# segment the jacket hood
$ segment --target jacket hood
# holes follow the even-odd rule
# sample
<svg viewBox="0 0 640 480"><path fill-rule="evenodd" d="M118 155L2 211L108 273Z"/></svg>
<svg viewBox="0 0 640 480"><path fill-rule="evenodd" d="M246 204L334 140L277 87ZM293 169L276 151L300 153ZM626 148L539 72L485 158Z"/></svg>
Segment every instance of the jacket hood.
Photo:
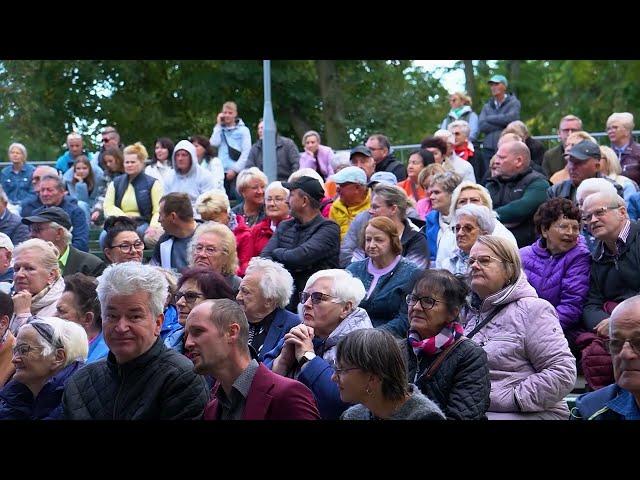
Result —
<svg viewBox="0 0 640 480"><path fill-rule="evenodd" d="M489 296L483 301L481 309L482 312L489 310L492 306L505 305L519 300L526 297L540 298L539 297L536 291L528 282L525 272L521 271L519 276L516 282Z"/></svg>
<svg viewBox="0 0 640 480"><path fill-rule="evenodd" d="M173 152L172 157L172 164L173 168L177 175L189 176L194 173L197 168L197 163L198 163L196 150L193 144L187 140L180 140L176 145ZM186 150L191 156L191 167L189 171L185 174L180 174L177 170L175 164L175 155L178 150Z"/></svg>

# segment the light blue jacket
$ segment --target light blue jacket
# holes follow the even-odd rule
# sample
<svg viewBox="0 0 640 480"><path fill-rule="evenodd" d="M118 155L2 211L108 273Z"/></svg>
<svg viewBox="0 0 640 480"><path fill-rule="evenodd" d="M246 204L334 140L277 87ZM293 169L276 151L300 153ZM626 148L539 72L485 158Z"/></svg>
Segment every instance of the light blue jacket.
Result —
<svg viewBox="0 0 640 480"><path fill-rule="evenodd" d="M103 332L101 331L97 337L89 344L89 350L87 359L85 363L86 364L92 363L106 357L109 353L109 349L104 340Z"/></svg>
<svg viewBox="0 0 640 480"><path fill-rule="evenodd" d="M221 160L225 171L234 170L237 174L244 169L252 146L250 131L245 125L242 119L238 119L236 125L231 127L223 127L218 124L215 125L210 139L211 145L218 148L218 156ZM223 130L226 139L233 148L242 152L237 161L231 159L227 143L224 139L222 134Z"/></svg>

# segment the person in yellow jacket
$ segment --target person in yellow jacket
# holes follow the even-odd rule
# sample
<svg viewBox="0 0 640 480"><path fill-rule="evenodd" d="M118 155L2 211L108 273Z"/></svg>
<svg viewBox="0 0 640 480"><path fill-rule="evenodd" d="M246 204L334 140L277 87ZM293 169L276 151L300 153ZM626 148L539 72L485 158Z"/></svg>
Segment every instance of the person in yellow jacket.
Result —
<svg viewBox="0 0 640 480"><path fill-rule="evenodd" d="M371 200L371 195L367 185L367 176L363 169L353 166L341 169L338 173L334 174L331 178L337 185L338 199L333 202L330 212L329 218L337 223L340 227L340 236L341 240L346 234L352 221L356 215L370 208Z"/></svg>

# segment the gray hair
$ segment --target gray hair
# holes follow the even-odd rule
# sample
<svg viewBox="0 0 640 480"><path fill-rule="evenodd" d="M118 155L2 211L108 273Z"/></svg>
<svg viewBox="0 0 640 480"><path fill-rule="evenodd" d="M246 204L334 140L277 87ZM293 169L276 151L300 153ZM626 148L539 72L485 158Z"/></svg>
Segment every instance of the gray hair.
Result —
<svg viewBox="0 0 640 480"><path fill-rule="evenodd" d="M358 306L367 293L361 280L355 277L348 271L340 269L324 269L316 272L310 276L305 285L305 290L318 280L325 278L331 280L332 283L330 295L343 303L350 302L355 309Z"/></svg>
<svg viewBox="0 0 640 480"><path fill-rule="evenodd" d="M308 168L302 168L292 173L287 180L289 183L294 181L298 179L303 176L311 177L319 181L324 190L325 186L325 183L321 176L320 176L316 170L306 167Z"/></svg>
<svg viewBox="0 0 640 480"><path fill-rule="evenodd" d="M603 200L611 207L626 207L626 203L624 199L616 193L614 188L614 192L608 191L601 191L593 193L584 197L583 204L588 199L593 197L598 196Z"/></svg>
<svg viewBox="0 0 640 480"><path fill-rule="evenodd" d="M576 191L576 204L581 205L586 198L588 196L594 193L606 192L612 195L618 195L614 185L609 181L603 178L590 178L582 181Z"/></svg>
<svg viewBox="0 0 640 480"><path fill-rule="evenodd" d="M453 133L453 129L457 127L459 127L463 134L468 138L470 134L471 130L468 122L464 120L457 120L455 121L450 123L447 127L448 131Z"/></svg>
<svg viewBox="0 0 640 480"><path fill-rule="evenodd" d="M238 175L236 183L236 189L239 194L244 189L245 189L252 180L256 179L261 180L265 187L268 183L268 179L266 175L260 170L256 167L251 167L241 171Z"/></svg>
<svg viewBox="0 0 640 480"><path fill-rule="evenodd" d="M149 265L143 265L137 262L125 262L109 265L98 279L97 293L104 319L106 315L106 308L111 297L118 295L130 295L135 292L146 292L149 297L149 307L154 318L163 313L165 301L168 293L168 283L165 277L161 272Z"/></svg>
<svg viewBox="0 0 640 480"><path fill-rule="evenodd" d="M65 180L57 175L51 175L47 174L41 178L40 182L42 182L47 180L51 180L55 182L56 186L57 189L63 191L66 189Z"/></svg>
<svg viewBox="0 0 640 480"><path fill-rule="evenodd" d="M37 238L32 238L21 243L15 248L13 253L14 263L23 251L32 250L38 251L41 256L41 263L44 268L49 271L57 271L56 279L59 276L60 272L58 260L59 255L59 251L52 242L47 241Z"/></svg>
<svg viewBox="0 0 640 480"><path fill-rule="evenodd" d="M85 361L88 355L88 338L85 329L77 323L61 319L57 317L34 317L30 322L21 326L19 330L26 328L33 328L33 323L45 324L51 327L53 331L52 340L51 344L40 334L37 335L37 340L42 349L42 356L47 357L51 355L55 352L56 345L61 345L66 354L65 367L75 361Z"/></svg>
<svg viewBox="0 0 640 480"><path fill-rule="evenodd" d="M612 122L616 121L620 122L624 128L631 132L634 127L634 117L631 113L627 112L615 112L608 117L606 124L607 128Z"/></svg>
<svg viewBox="0 0 640 480"><path fill-rule="evenodd" d="M446 142L450 144L454 144L454 135L448 130L442 129L438 129L433 135L433 137L442 139Z"/></svg>
<svg viewBox="0 0 640 480"><path fill-rule="evenodd" d="M66 245L69 245L72 241L72 234L68 229L61 225L55 222L50 222L50 227L54 229L62 229L63 231L63 240Z"/></svg>
<svg viewBox="0 0 640 480"><path fill-rule="evenodd" d="M24 157L24 161L26 164L27 158L27 150L25 146L21 143L15 142L9 146L8 150L8 154L10 154L11 149L16 148L18 148L22 153Z"/></svg>
<svg viewBox="0 0 640 480"><path fill-rule="evenodd" d="M245 277L250 274L256 273L260 273L260 280L259 284L263 295L266 299L274 300L279 308L284 308L286 307L293 292L293 277L281 264L265 258L257 257L252 257L245 272Z"/></svg>
<svg viewBox="0 0 640 480"><path fill-rule="evenodd" d="M318 144L321 144L321 139L320 135L317 131L311 130L310 130L303 134L302 140L303 146L306 141L307 138L311 136L315 136L318 140Z"/></svg>
<svg viewBox="0 0 640 480"><path fill-rule="evenodd" d="M0 202L7 204L9 203L9 200L7 195L3 188L0 185Z"/></svg>
<svg viewBox="0 0 640 480"><path fill-rule="evenodd" d="M290 193L289 189L288 189L283 186L281 181L273 181L266 187L265 192L265 198L271 190L278 189L280 189L284 191L287 199L289 198Z"/></svg>
<svg viewBox="0 0 640 480"><path fill-rule="evenodd" d="M482 235L475 241L485 246L499 259L503 261L503 267L507 274L509 284L515 283L519 277L522 271L522 262L518 248L509 239L494 235Z"/></svg>
<svg viewBox="0 0 640 480"><path fill-rule="evenodd" d="M430 182L430 187L436 185L441 186L443 190L451 195L459 184L461 183L462 178L459 174L452 172L448 172L437 174L431 177Z"/></svg>
<svg viewBox="0 0 640 480"><path fill-rule="evenodd" d="M492 234L496 226L496 222L494 214L490 209L483 205L467 204L455 211L453 223L457 224L461 216L469 216L475 218L480 229L488 234Z"/></svg>
<svg viewBox="0 0 640 480"><path fill-rule="evenodd" d="M388 206L398 206L398 216L401 221L406 220L406 211L408 207L408 197L405 191L396 186L383 184L384 183L378 183L373 190L373 194L383 199Z"/></svg>

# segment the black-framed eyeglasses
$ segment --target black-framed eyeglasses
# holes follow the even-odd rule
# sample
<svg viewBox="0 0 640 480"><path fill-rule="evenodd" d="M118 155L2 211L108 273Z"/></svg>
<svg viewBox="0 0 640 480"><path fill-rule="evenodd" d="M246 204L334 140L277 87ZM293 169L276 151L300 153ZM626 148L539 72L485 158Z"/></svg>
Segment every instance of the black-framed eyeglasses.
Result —
<svg viewBox="0 0 640 480"><path fill-rule="evenodd" d="M300 292L300 303L304 304L311 297L311 303L314 305L320 304L323 301L330 301L328 299L337 298L320 292L307 293L309 292Z"/></svg>
<svg viewBox="0 0 640 480"><path fill-rule="evenodd" d="M605 340L605 347L607 348L611 355L616 355L621 352L623 348L625 343L628 342L634 352L638 355L640 355L640 338L628 339L618 339L613 338Z"/></svg>
<svg viewBox="0 0 640 480"><path fill-rule="evenodd" d="M354 370L360 370L360 368L358 367L351 367L349 368L335 368L334 371L336 375L337 376L341 376L343 373Z"/></svg>
<svg viewBox="0 0 640 480"><path fill-rule="evenodd" d="M408 306L415 306L419 301L423 310L429 310L433 308L436 303L446 303L441 301L440 301L429 296L419 297L410 293L406 297L406 302Z"/></svg>
<svg viewBox="0 0 640 480"><path fill-rule="evenodd" d="M584 213L581 217L582 223L589 223L594 215L598 218L602 217L610 210L615 210L620 208L620 206L607 206L599 208L590 213Z"/></svg>
<svg viewBox="0 0 640 480"><path fill-rule="evenodd" d="M193 291L185 291L187 292L178 291L175 295L175 300L176 304L183 296L185 298L185 302L189 303L190 304L194 302L199 298L204 298L205 296L204 294Z"/></svg>
<svg viewBox="0 0 640 480"><path fill-rule="evenodd" d="M118 245L114 245L110 247L113 248L119 248L121 252L126 254L131 252L132 248L139 251L144 249L144 243L140 241L137 241L133 243L123 243Z"/></svg>

